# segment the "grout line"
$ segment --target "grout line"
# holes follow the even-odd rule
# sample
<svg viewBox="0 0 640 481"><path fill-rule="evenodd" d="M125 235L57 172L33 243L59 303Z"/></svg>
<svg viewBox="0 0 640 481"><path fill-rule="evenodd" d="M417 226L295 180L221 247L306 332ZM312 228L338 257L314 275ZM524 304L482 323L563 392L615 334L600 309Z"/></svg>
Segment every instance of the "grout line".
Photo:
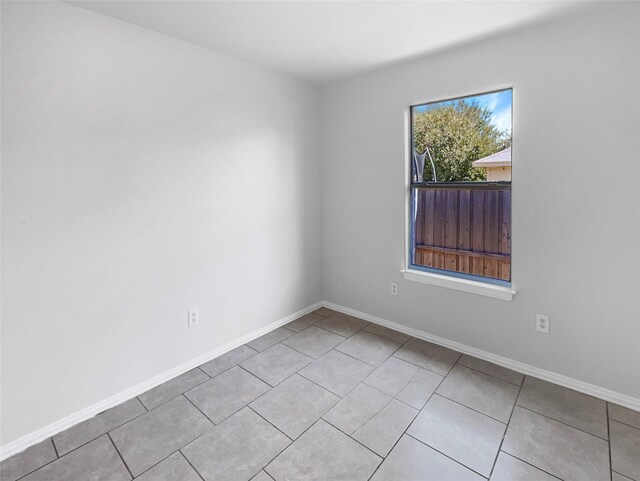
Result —
<svg viewBox="0 0 640 481"><path fill-rule="evenodd" d="M314 324L311 326L309 326L302 331L299 332L302 332L311 327L315 327L322 330L341 337L344 339L339 344L345 341L354 335L355 335L355 333L348 336L346 336L337 333L317 324L323 321L319 321L318 323ZM326 318L322 320L325 320L330 318ZM360 331L356 331L356 333L358 332Z"/></svg>
<svg viewBox="0 0 640 481"><path fill-rule="evenodd" d="M608 418L607 421L612 421L623 425L633 429L636 430L640 431L640 427L626 423L622 421L618 420L614 418Z"/></svg>
<svg viewBox="0 0 640 481"><path fill-rule="evenodd" d="M491 377L498 380L508 383L517 387L522 387L523 381L519 384L509 381L505 379L478 369L477 368L468 366L464 364L460 363L460 361L465 355L464 353L455 364L457 365ZM506 368L502 368L513 372L517 372ZM524 377L522 378L524 382L525 375L521 375ZM516 374L521 374L520 372Z"/></svg>
<svg viewBox="0 0 640 481"><path fill-rule="evenodd" d="M416 419L421 413L431 399L435 394L436 390L440 387L446 376L442 376L442 378L438 384L434 389L427 399L422 408L418 409L418 412L409 425L405 429L401 435L400 435L387 455L383 458L383 462L376 468L369 478L369 481L373 477L380 467L383 464L387 457L393 450L402 437L406 435L411 436L407 432ZM418 370L414 376L414 378L417 376L420 371ZM392 399L396 399L395 397ZM401 402L403 401L397 400ZM420 442L422 441L417 440ZM410 382L414 379L412 379ZM427 443L421 443L426 444ZM409 406L412 407L414 406ZM457 463L460 464L462 463Z"/></svg>
<svg viewBox="0 0 640 481"><path fill-rule="evenodd" d="M335 425L328 420L321 417L324 421L330 424L342 432L346 435L350 437L367 423L374 417L387 407L390 402L395 399L395 398L379 390L372 386L366 384L364 385L368 387L375 390L388 397L389 399L380 410L374 413L366 419L366 421L359 426L350 434L348 434L339 427ZM344 396L341 400L344 399L361 384L365 384L363 382L360 382ZM322 415L324 416L327 413L332 409L330 409ZM338 401L332 408L336 406L340 401Z"/></svg>
<svg viewBox="0 0 640 481"><path fill-rule="evenodd" d="M167 403L192 390L213 379L205 373L209 378L195 385L191 386L185 390L180 392L176 395L168 399L153 407L149 408L138 398L138 399L147 412L154 410ZM176 378L173 378L166 382L171 381Z"/></svg>
<svg viewBox="0 0 640 481"><path fill-rule="evenodd" d="M50 439L53 446L56 457L56 459L59 459L60 457L56 446L53 437L50 438Z"/></svg>
<svg viewBox="0 0 640 481"><path fill-rule="evenodd" d="M234 364L229 367L225 368L221 371L213 376L210 376L208 373L204 372L212 379L219 377L219 376L233 368L233 367L240 366L240 363L242 363L260 354L261 352L251 349L256 353ZM248 347L245 343L243 346Z"/></svg>
<svg viewBox="0 0 640 481"><path fill-rule="evenodd" d="M499 422L505 426L508 426L508 422L503 421L476 409L472 407L466 405L459 401L450 398L436 391L433 393L438 396L448 400L458 405L473 411L495 421ZM515 403L511 409L511 414L515 407ZM510 413L509 420L511 416Z"/></svg>
<svg viewBox="0 0 640 481"><path fill-rule="evenodd" d="M519 406L516 401L516 406L520 408L554 421L558 423L576 430L589 435L597 439L604 441L608 443L609 441L599 436L572 425L568 424L567 423L551 417L551 416L538 412L530 408L520 405Z"/></svg>
<svg viewBox="0 0 640 481"><path fill-rule="evenodd" d="M268 382L256 374L253 373L246 368L238 364L237 367L238 367L246 372L252 376L255 377L264 383L269 387L269 389L259 396L259 397L265 394L288 379L294 374L295 374L299 371L296 371L274 385L272 385ZM309 365L310 363L306 364Z"/></svg>
<svg viewBox="0 0 640 481"><path fill-rule="evenodd" d="M145 404L144 404L140 398L140 395L139 395L135 397L137 400L142 406L144 408L146 412L149 412L149 410Z"/></svg>
<svg viewBox="0 0 640 481"><path fill-rule="evenodd" d="M465 465L461 462L451 457L445 453L441 451L419 439L407 432L406 435L435 451L451 460L478 475L485 479L489 479L488 477L483 475L471 468Z"/></svg>
<svg viewBox="0 0 640 481"><path fill-rule="evenodd" d="M184 394L181 394L190 404L208 420L213 424L212 428L216 426L217 424L211 419L196 405ZM234 411L234 413L232 415L236 413ZM207 432L209 431L208 429Z"/></svg>
<svg viewBox="0 0 640 481"><path fill-rule="evenodd" d="M502 453L507 456L511 457L540 471L541 471L550 476L561 481L563 479L545 470L540 467L533 464L516 456L515 455L502 450L500 450L498 454ZM493 475L493 471L492 469L492 473Z"/></svg>
<svg viewBox="0 0 640 481"><path fill-rule="evenodd" d="M384 461L385 457L380 456L380 455L364 444L358 440L352 437L352 435L349 435L343 431L338 427L332 424L328 421L326 420L322 417L319 418L319 419L314 422L312 426L311 425L309 429L320 421L322 421L328 424L353 441L365 448L379 458L383 459L382 460L380 464Z"/></svg>
<svg viewBox="0 0 640 481"><path fill-rule="evenodd" d="M275 429L282 434L290 441L289 445L287 445L287 447L294 442L296 438L292 438L274 424L257 411L257 410L250 406L250 404L254 402L255 400L245 406L247 408L253 412L262 419ZM258 397L256 400L259 399Z"/></svg>
<svg viewBox="0 0 640 481"><path fill-rule="evenodd" d="M388 359L394 355L392 354L390 355L386 358L378 365L372 364L368 362L362 360L348 353L341 351L337 349L336 348L340 346L342 343L331 349L339 353L347 356L358 361L374 368L374 370L380 367L381 364L385 362Z"/></svg>
<svg viewBox="0 0 640 481"><path fill-rule="evenodd" d="M118 448L113 440L110 435L110 433L107 433L107 436L118 455L131 477L133 479L134 477L130 469L124 459Z"/></svg>
<svg viewBox="0 0 640 481"><path fill-rule="evenodd" d="M104 435L108 434L118 428L135 420L144 415L148 412L143 404L140 401L140 405L145 409L145 411L125 421L121 422L107 431L103 432L97 436L77 446L61 455L57 458L60 459L65 456L73 452L74 452L92 442ZM78 425L90 420L103 413L109 410L106 410L101 413L78 424ZM72 428L68 428L57 434L60 434L66 432ZM119 404L113 407L115 408L121 404ZM58 449L56 447L56 453L58 453ZM53 443L53 436L52 438L51 438ZM54 446L55 448L55 441Z"/></svg>
<svg viewBox="0 0 640 481"><path fill-rule="evenodd" d="M205 481L204 478L199 472L196 468L186 456L179 450L175 452L177 452L179 453L181 458L185 460L193 470L199 478Z"/></svg>
<svg viewBox="0 0 640 481"><path fill-rule="evenodd" d="M609 465L610 466L609 473L610 478L612 481L613 477L612 471L613 469L612 463L611 446L610 422L609 413L609 404L607 401L605 404L606 410L607 432L607 438L608 436L607 443L608 447Z"/></svg>
<svg viewBox="0 0 640 481"><path fill-rule="evenodd" d="M169 454L153 464L153 465L146 469L141 473L137 476L139 477L146 473L160 464L177 452L179 452L179 450L178 450Z"/></svg>
<svg viewBox="0 0 640 481"><path fill-rule="evenodd" d="M511 409L510 415L508 420L497 452L490 472L490 476L492 475L500 453L502 449L503 444L506 437L513 414L522 390L522 385L518 388L518 393L514 403Z"/></svg>
<svg viewBox="0 0 640 481"><path fill-rule="evenodd" d="M480 370L473 367L470 367L460 363L460 359L465 355L462 355L458 360L453 367L457 367L456 366L464 368L491 378L501 382L509 384L513 386L520 387L522 386L522 383L518 384L511 382L499 377L489 373ZM523 379L524 381L524 374Z"/></svg>
<svg viewBox="0 0 640 481"><path fill-rule="evenodd" d="M201 368L202 365L198 366L194 369L198 369L199 370L211 379L212 377Z"/></svg>
<svg viewBox="0 0 640 481"><path fill-rule="evenodd" d="M334 350L334 348L342 343L344 341L340 341L339 343L332 347L328 350L324 352L317 358L314 357L300 350L295 347L290 346L286 344L280 343L281 344L286 347L306 356L312 359L312 362L314 362L327 354L329 351ZM326 331L329 332L331 331Z"/></svg>
<svg viewBox="0 0 640 481"><path fill-rule="evenodd" d="M36 472L53 463L57 461L62 458L56 458L36 468L35 469L16 478L16 481L19 481L24 479L28 476ZM2 470L0 468L0 475L2 474ZM0 463L0 467L2 466ZM17 453L20 454L22 453ZM6 458L9 459L11 458Z"/></svg>

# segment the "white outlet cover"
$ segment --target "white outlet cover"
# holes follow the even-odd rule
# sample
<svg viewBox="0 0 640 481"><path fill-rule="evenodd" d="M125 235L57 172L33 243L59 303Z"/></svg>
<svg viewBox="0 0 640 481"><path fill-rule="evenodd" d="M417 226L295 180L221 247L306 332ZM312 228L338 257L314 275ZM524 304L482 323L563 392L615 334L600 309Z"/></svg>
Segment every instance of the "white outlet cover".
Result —
<svg viewBox="0 0 640 481"><path fill-rule="evenodd" d="M192 327L198 324L199 322L199 314L198 309L189 309L188 312L188 327Z"/></svg>
<svg viewBox="0 0 640 481"><path fill-rule="evenodd" d="M398 285L396 282L392 282L391 285L391 294L393 295L397 295L398 293Z"/></svg>
<svg viewBox="0 0 640 481"><path fill-rule="evenodd" d="M536 331L541 332L547 334L549 334L550 330L550 316L542 314L536 314Z"/></svg>

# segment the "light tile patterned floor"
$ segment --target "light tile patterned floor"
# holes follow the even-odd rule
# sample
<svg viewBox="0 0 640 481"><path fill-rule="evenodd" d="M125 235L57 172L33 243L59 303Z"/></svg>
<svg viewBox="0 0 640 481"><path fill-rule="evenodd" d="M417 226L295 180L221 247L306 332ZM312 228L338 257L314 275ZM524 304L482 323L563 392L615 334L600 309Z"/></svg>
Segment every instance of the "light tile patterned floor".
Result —
<svg viewBox="0 0 640 481"><path fill-rule="evenodd" d="M143 481L286 480L402 481L453 480L640 480L640 413L503 368L356 318L321 308L141 395L30 448L0 464L1 481L115 481L135 479Z"/></svg>

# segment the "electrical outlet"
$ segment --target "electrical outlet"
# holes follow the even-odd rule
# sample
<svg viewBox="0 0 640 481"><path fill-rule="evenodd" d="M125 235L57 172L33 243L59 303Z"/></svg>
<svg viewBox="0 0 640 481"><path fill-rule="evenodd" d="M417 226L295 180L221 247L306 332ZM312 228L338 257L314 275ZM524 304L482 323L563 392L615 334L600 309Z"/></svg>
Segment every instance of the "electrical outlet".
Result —
<svg viewBox="0 0 640 481"><path fill-rule="evenodd" d="M550 330L550 317L547 315L540 314L536 314L536 330L543 333L548 334L549 334Z"/></svg>
<svg viewBox="0 0 640 481"><path fill-rule="evenodd" d="M198 309L189 309L188 312L188 327L192 327L197 325L199 322L199 314Z"/></svg>
<svg viewBox="0 0 640 481"><path fill-rule="evenodd" d="M394 295L398 295L398 286L397 282L392 282L391 285L391 294Z"/></svg>

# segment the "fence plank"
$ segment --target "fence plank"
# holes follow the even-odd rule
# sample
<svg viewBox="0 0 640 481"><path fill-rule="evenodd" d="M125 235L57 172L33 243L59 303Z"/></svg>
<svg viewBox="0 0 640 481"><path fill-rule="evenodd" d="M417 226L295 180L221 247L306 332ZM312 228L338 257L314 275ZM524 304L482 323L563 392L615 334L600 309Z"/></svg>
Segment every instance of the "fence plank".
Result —
<svg viewBox="0 0 640 481"><path fill-rule="evenodd" d="M470 204L471 200L471 191L467 190L458 190L459 198L458 238L457 247L461 250L470 250L471 245L470 240L471 208ZM458 258L458 272L469 273L470 271L470 258L466 255L460 255Z"/></svg>
<svg viewBox="0 0 640 481"><path fill-rule="evenodd" d="M472 205L471 238L471 249L478 252L484 252L484 228L485 206L486 191L471 191ZM484 264L482 259L472 258L471 261L471 274L480 275L484 275Z"/></svg>
<svg viewBox="0 0 640 481"><path fill-rule="evenodd" d="M457 244L457 238L459 217L458 204L458 190L449 190L445 192L446 203L445 226L445 232L444 247L456 249ZM457 270L457 255L452 253L445 253L445 269L455 271Z"/></svg>

